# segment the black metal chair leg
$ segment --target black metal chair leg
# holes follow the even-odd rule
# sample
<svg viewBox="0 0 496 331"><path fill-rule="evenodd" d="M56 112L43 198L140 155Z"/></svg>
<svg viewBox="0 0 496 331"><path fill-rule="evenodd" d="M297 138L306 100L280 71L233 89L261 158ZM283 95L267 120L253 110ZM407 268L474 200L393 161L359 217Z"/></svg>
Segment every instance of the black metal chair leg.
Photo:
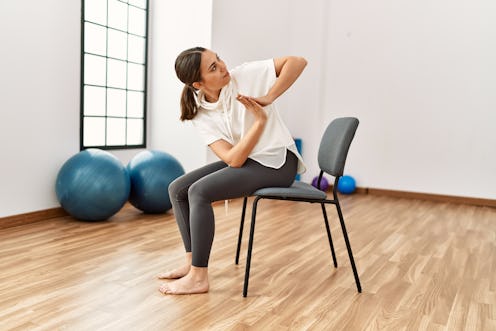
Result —
<svg viewBox="0 0 496 331"><path fill-rule="evenodd" d="M252 208L252 217L250 229L250 233L248 246L248 250L246 263L245 276L243 292L243 297L246 297L247 295L249 281L249 277L251 262L251 257L253 244L255 225L257 204L260 197L257 196L254 200Z"/></svg>
<svg viewBox="0 0 496 331"><path fill-rule="evenodd" d="M332 256L335 269L336 267L337 269L337 261L333 244L330 228L326 211L324 203L321 203L322 210L324 218L328 238Z"/></svg>
<svg viewBox="0 0 496 331"><path fill-rule="evenodd" d="M340 221L341 226L347 249L354 276L358 292L361 293L362 291L360 282L357 270L355 264L351 247L347 233L346 227L344 221L344 220L339 203L336 196L336 207Z"/></svg>
<svg viewBox="0 0 496 331"><path fill-rule="evenodd" d="M240 223L240 227L239 231L237 248L235 262L236 265L240 263L239 262L240 251L242 239L244 224L245 215L247 202L248 197L244 197L242 211Z"/></svg>

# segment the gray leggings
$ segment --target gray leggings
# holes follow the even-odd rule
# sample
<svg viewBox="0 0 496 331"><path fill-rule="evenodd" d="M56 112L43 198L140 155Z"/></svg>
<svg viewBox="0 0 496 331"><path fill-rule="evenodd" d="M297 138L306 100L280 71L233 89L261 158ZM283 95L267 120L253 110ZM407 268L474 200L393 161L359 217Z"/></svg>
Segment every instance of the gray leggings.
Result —
<svg viewBox="0 0 496 331"><path fill-rule="evenodd" d="M280 169L275 169L264 166L255 161L248 159L242 167L238 168L229 167L222 161L215 162L188 173L178 178L169 185L169 194L177 223L187 252L192 252L192 265L198 267L207 267L214 235L215 227L214 213L211 204L211 202L248 196L258 189L265 187L287 187L291 185L296 175L298 159L292 152L287 151L286 162Z"/></svg>

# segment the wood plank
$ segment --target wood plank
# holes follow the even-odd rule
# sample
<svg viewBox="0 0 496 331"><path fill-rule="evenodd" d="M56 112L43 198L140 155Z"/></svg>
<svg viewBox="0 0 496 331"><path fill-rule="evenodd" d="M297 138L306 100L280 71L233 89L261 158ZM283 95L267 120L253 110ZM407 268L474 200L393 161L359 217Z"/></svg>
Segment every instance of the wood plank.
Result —
<svg viewBox="0 0 496 331"><path fill-rule="evenodd" d="M368 194L342 196L342 206L364 293L357 293L350 265L334 208L328 209L339 268L333 267L319 205L282 201L261 201L259 207L248 298L242 297L248 226L245 230L240 266L234 263L242 199L231 201L227 214L223 204L215 204L216 232L210 263L210 292L202 295L164 296L157 291L161 282L154 277L160 272L183 263L183 247L173 214L145 215L128 204L107 222L81 222L66 216L0 229L0 318L2 329L11 330L123 330L438 330L494 330L496 323L496 209L492 208Z"/></svg>

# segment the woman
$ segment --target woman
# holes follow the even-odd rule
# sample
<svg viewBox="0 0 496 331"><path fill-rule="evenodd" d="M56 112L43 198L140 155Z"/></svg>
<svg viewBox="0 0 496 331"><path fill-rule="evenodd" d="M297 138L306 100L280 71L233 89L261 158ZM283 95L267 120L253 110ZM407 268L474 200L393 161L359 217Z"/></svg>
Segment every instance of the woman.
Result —
<svg viewBox="0 0 496 331"><path fill-rule="evenodd" d="M175 180L168 188L176 220L186 249L186 261L183 266L159 275L159 279L174 279L165 283L158 289L165 294L187 294L207 292L209 288L208 275L208 262L214 235L214 216L211 202L246 196L263 187L275 186L286 187L291 186L296 174L304 171L304 166L290 133L282 121L273 103L282 94L297 80L307 63L305 58L290 56L242 64L229 72L224 62L212 51L199 46L184 51L176 58L175 67L178 78L185 84L181 97L181 120L191 120L206 143L220 160L186 174Z"/></svg>

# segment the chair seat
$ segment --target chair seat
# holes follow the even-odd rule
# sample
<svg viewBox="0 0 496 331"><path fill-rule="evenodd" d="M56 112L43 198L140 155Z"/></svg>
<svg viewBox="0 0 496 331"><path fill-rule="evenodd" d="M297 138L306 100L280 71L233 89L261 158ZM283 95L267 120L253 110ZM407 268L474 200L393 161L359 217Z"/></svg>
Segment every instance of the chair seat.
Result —
<svg viewBox="0 0 496 331"><path fill-rule="evenodd" d="M270 196L272 197L289 198L296 198L318 200L323 200L327 197L326 193L316 188L309 184L299 181L294 181L290 187L270 187L257 190L251 195L256 196L266 197Z"/></svg>

